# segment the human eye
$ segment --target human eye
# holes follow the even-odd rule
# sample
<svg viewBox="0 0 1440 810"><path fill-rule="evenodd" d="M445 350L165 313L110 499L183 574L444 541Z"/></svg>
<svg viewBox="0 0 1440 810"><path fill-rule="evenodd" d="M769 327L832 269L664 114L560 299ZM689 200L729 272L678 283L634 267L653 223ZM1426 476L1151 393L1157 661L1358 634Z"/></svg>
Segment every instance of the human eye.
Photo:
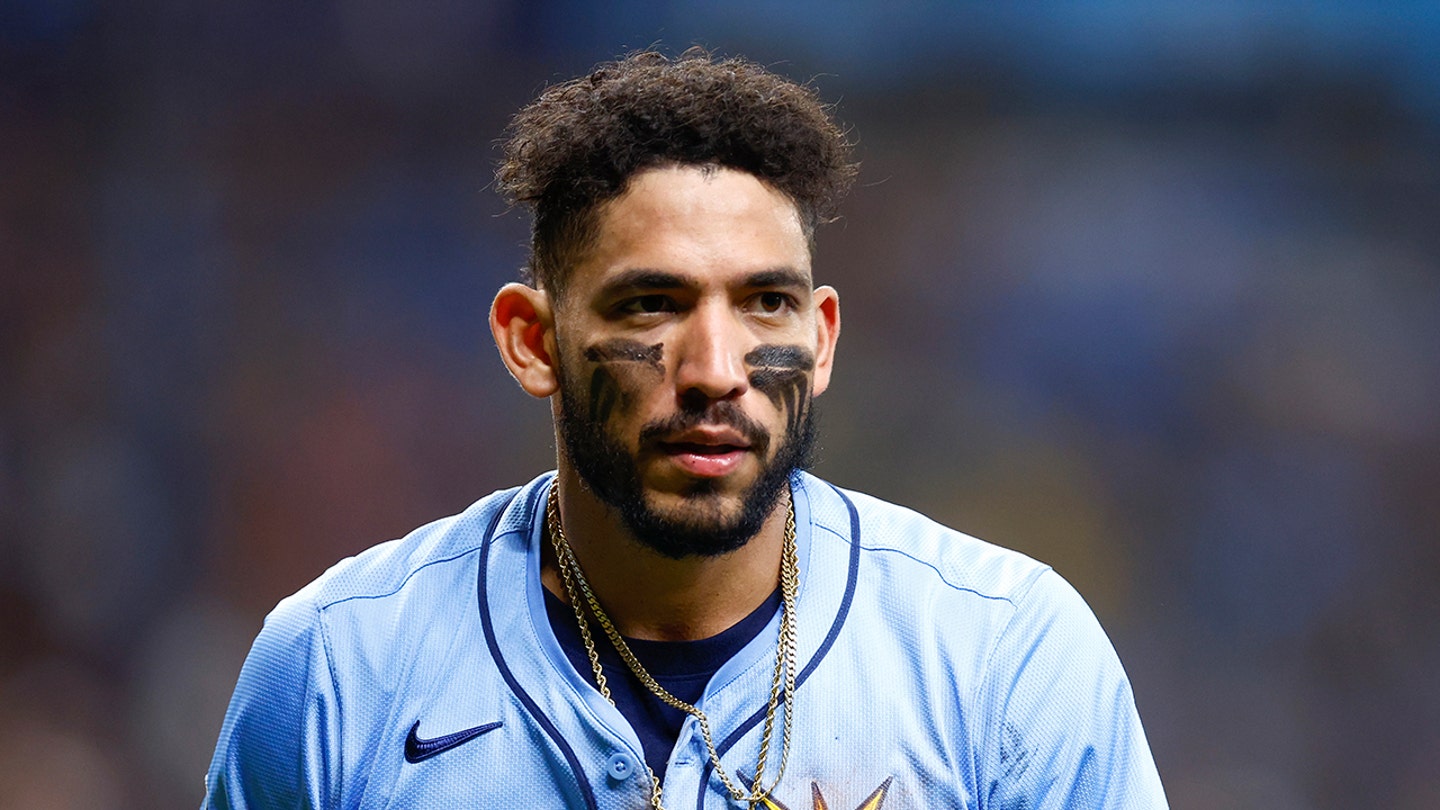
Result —
<svg viewBox="0 0 1440 810"><path fill-rule="evenodd" d="M752 309L758 313L768 315L776 315L795 310L799 304L793 296L779 291L766 291L756 294L752 299Z"/></svg>
<svg viewBox="0 0 1440 810"><path fill-rule="evenodd" d="M648 294L625 299L618 304L616 309L621 315L642 315L676 311L675 303L669 296L657 294Z"/></svg>

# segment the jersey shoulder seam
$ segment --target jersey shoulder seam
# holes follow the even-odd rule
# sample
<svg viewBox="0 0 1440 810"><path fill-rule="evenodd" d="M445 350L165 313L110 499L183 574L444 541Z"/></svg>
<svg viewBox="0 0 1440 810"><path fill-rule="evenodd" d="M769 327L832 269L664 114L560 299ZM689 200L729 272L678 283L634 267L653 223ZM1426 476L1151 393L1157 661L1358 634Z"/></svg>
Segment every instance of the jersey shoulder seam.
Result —
<svg viewBox="0 0 1440 810"><path fill-rule="evenodd" d="M1007 602L1018 606L1018 602L1027 594L1037 579L1052 568L1048 565L1035 561L1035 570L1020 581L1019 594L1014 588L1003 594L986 593L977 588L952 581L935 563L904 550L888 546L868 546L861 544L861 550L865 552L896 554L933 571L938 579L953 590L967 592L984 599Z"/></svg>
<svg viewBox="0 0 1440 810"><path fill-rule="evenodd" d="M473 555L479 550L479 545L445 557L428 560L408 571L402 579L392 587L385 591L373 592L352 593L339 596L323 601L316 599L316 609L322 612L349 601L386 598L402 591L417 574L431 567L455 561Z"/></svg>
<svg viewBox="0 0 1440 810"><path fill-rule="evenodd" d="M845 489L822 479L813 479L822 482L841 497L870 508L860 510L862 523L882 519L879 514L887 512L902 514L919 521L948 540L954 540L983 547L990 553L1026 561L1029 569L1010 583L1010 587L991 590L955 581L936 560L893 543L867 543L862 540L858 541L860 550L865 553L876 554L885 553L894 554L931 570L938 580L953 591L969 593L984 599L1014 604L1044 572L1051 570L1050 566L1015 550L996 545L953 528L909 507L890 502L866 493ZM812 517L812 524L830 533L845 543L857 543L848 534L826 523L815 523Z"/></svg>
<svg viewBox="0 0 1440 810"><path fill-rule="evenodd" d="M977 707L983 690L994 674L994 657L1013 626L1022 609L1022 603L1038 583L1045 575L1053 572L1053 568L1047 565L1042 567L1028 579L1011 600L1012 609L1003 626L993 637L986 653L980 676L976 680L969 696L968 705ZM972 733L977 741L983 741L983 728L972 729ZM987 713L977 710L972 716L983 719ZM979 753L981 746L977 745L973 750ZM1005 722L1002 716L997 722Z"/></svg>
<svg viewBox="0 0 1440 810"><path fill-rule="evenodd" d="M1003 627L995 634L994 639L986 655L983 671L982 681L991 674L993 657L1001 642L1009 633L1022 608L1021 604L1034 588L1037 582L1047 574L1052 573L1053 569L1049 565L1043 566L1027 579L1017 593L1007 600L1013 605L1014 609L1006 619Z"/></svg>
<svg viewBox="0 0 1440 810"><path fill-rule="evenodd" d="M339 687L340 681L336 666L336 661L328 628L323 611L317 600L313 605L316 612L317 631L319 635L330 681L330 690L336 703L335 711L337 717L343 717L344 713L340 704L343 699ZM344 785L343 773L344 765L343 761L336 763L327 763L326 772L330 773L332 769L339 770L338 778L332 779L329 784L322 787L327 801L333 803L336 797L331 795L331 785ZM324 755L328 758L329 752L328 746Z"/></svg>
<svg viewBox="0 0 1440 810"><path fill-rule="evenodd" d="M503 514L521 487L494 492L462 512L447 518L443 518L416 529L406 536L368 549L336 566L351 567L362 564L361 559L387 544L397 549L403 544L425 542L415 539L417 534L433 528L440 534L450 534L467 525L479 526L481 536L478 541L440 557L425 559L407 570L399 580L383 590L361 591L357 589L341 589L336 583L341 572L333 569L314 583L317 587L314 601L318 609L323 612L347 602L359 600L384 599L402 591L418 573L432 567L461 560L477 553L488 543L508 534L512 529L486 536L485 527L490 521L481 518L488 512L487 506L499 510ZM326 589L332 586L343 592L326 598ZM396 550L398 556L408 552Z"/></svg>

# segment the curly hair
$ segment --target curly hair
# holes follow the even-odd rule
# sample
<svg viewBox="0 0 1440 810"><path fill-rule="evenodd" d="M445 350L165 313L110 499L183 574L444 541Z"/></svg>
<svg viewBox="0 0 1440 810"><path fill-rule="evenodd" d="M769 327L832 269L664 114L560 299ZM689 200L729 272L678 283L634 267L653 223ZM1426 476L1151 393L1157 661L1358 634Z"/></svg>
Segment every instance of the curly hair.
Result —
<svg viewBox="0 0 1440 810"><path fill-rule="evenodd" d="M596 67L589 75L550 87L512 119L496 176L498 189L512 202L532 209L532 236L528 280L558 296L563 290L567 267L593 242L600 205L621 195L634 174L659 165L691 165L731 168L751 173L795 203L807 239L813 240L815 227L834 218L835 208L853 181L857 167L850 160L850 144L814 91L742 58L717 59L702 48L690 48L674 60L654 51L638 52Z"/></svg>

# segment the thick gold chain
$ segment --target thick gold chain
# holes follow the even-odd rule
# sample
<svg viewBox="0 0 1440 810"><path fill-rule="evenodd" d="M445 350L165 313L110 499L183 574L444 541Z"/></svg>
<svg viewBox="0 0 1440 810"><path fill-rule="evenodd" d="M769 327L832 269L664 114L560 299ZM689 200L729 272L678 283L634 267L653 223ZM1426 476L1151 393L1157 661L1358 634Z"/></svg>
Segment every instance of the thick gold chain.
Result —
<svg viewBox="0 0 1440 810"><path fill-rule="evenodd" d="M547 503L547 527L557 558L557 568L576 616L580 634L594 673L598 690L614 706L585 613L587 609L602 628L627 666L646 689L667 704L696 718L716 773L736 801L753 805L764 800L778 784L786 768L790 748L796 668L796 648L795 609L798 592L799 569L793 502L789 504L780 575L783 608L774 669L753 785L748 793L736 786L722 765L714 743L708 717L697 707L675 697L648 673L605 613L591 589L575 556L564 535L559 512L558 483L552 484ZM761 788L777 707L781 701L783 684L784 716L780 767L769 787ZM647 762L646 767L652 786L652 810L663 810L661 785Z"/></svg>

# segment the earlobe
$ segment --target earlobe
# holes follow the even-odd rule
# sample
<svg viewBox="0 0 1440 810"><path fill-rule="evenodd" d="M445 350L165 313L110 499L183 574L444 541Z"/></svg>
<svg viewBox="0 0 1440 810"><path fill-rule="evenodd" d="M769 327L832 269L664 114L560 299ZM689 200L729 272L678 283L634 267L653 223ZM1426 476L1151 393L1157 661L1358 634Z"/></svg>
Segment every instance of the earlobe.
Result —
<svg viewBox="0 0 1440 810"><path fill-rule="evenodd" d="M821 286L813 292L816 314L817 344L815 370L812 388L814 394L818 395L828 388L841 324L838 292L830 286Z"/></svg>
<svg viewBox="0 0 1440 810"><path fill-rule="evenodd" d="M490 328L501 357L510 373L527 393L539 398L549 397L558 390L558 370L554 358L553 315L548 296L544 292L519 283L508 283L499 290L490 308Z"/></svg>

